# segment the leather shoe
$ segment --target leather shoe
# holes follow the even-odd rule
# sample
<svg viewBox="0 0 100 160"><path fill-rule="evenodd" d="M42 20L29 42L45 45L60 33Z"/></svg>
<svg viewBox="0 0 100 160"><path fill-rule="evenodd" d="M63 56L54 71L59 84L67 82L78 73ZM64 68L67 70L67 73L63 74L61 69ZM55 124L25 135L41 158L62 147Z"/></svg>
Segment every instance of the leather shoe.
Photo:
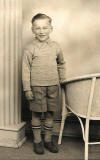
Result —
<svg viewBox="0 0 100 160"><path fill-rule="evenodd" d="M41 142L39 143L35 143L33 144L34 152L37 154L44 154L44 150L43 143Z"/></svg>
<svg viewBox="0 0 100 160"><path fill-rule="evenodd" d="M50 142L44 142L44 147L48 149L49 151L53 153L57 153L58 152L58 148L56 144L55 145L53 141Z"/></svg>

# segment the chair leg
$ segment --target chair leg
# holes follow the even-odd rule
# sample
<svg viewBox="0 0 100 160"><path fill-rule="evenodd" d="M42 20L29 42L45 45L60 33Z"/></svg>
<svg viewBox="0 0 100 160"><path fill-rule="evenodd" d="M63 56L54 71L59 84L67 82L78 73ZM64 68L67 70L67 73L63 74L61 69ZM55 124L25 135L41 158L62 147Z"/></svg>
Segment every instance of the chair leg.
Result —
<svg viewBox="0 0 100 160"><path fill-rule="evenodd" d="M85 142L85 160L88 160L88 144L89 143Z"/></svg>
<svg viewBox="0 0 100 160"><path fill-rule="evenodd" d="M67 117L67 111L65 101L65 92L63 88L62 88L61 92L62 90L61 94L62 92L62 117L60 130L58 142L58 144L61 144L62 136L63 131L66 117Z"/></svg>
<svg viewBox="0 0 100 160"><path fill-rule="evenodd" d="M86 120L85 131L85 160L88 160L88 152L89 138L89 121L91 114L91 109L93 98L95 85L96 79L96 77L93 77L92 80L90 91L90 95L89 100L88 107Z"/></svg>
<svg viewBox="0 0 100 160"><path fill-rule="evenodd" d="M58 142L58 144L61 144L62 137L64 126L65 122L65 118L62 118L60 130Z"/></svg>
<svg viewBox="0 0 100 160"><path fill-rule="evenodd" d="M86 119L85 133L85 160L88 160L88 156L89 148L89 119Z"/></svg>

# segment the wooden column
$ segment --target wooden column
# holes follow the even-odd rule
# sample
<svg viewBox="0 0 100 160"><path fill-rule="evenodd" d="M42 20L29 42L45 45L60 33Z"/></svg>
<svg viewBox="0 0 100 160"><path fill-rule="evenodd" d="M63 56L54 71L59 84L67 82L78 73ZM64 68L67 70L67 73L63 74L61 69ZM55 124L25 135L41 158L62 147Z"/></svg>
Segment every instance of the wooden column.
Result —
<svg viewBox="0 0 100 160"><path fill-rule="evenodd" d="M24 129L25 123L21 122L21 65L22 45L22 9L21 0L0 0L0 146L15 147L19 147L25 140L25 136Z"/></svg>

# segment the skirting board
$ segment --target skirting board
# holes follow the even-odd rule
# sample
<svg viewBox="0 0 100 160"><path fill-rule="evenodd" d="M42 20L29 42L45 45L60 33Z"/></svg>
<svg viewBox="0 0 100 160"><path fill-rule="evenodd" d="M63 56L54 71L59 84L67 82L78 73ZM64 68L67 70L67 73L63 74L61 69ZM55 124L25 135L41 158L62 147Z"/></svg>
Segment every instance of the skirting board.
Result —
<svg viewBox="0 0 100 160"><path fill-rule="evenodd" d="M63 132L63 136L74 137L82 137L82 132L81 127L78 121L74 120L70 120L70 119L66 121L65 124ZM100 121L97 122L99 123L95 122L90 125L90 137L94 139L100 139ZM58 137L59 134L61 122L60 120L56 120L55 122L54 120L54 127L53 131L54 135L57 135ZM25 131L27 136L31 135L32 131L31 130L31 122L26 122L26 126Z"/></svg>

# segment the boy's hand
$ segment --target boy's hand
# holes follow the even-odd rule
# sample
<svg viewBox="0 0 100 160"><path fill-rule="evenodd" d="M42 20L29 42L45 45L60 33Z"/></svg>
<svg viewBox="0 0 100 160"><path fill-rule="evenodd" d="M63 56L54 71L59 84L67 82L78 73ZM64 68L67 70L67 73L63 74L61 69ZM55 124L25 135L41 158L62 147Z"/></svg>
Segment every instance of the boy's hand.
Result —
<svg viewBox="0 0 100 160"><path fill-rule="evenodd" d="M26 91L25 94L26 99L30 101L33 101L34 99L33 92L31 91Z"/></svg>

